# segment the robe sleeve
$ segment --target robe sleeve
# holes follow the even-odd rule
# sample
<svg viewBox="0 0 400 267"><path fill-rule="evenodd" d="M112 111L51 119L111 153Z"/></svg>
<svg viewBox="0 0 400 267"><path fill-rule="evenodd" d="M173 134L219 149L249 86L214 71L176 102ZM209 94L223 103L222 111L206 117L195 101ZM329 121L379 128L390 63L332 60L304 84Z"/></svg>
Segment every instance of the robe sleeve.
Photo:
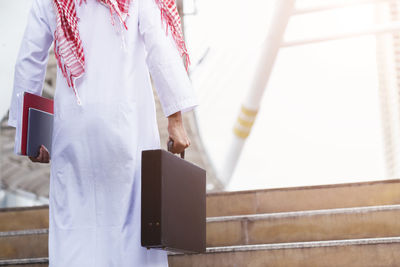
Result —
<svg viewBox="0 0 400 267"><path fill-rule="evenodd" d="M161 21L161 12L154 0L139 0L139 31L142 37L146 51L146 61L162 106L163 111L166 117L179 111L185 112L194 108L197 104L197 99L183 63L170 30L168 28L168 34L166 34L166 22Z"/></svg>
<svg viewBox="0 0 400 267"><path fill-rule="evenodd" d="M49 4L49 0L34 0L31 7L28 18L27 23L19 51L15 67L13 91L9 114L8 125L11 126L16 127L17 123L17 116L20 116L18 109L18 97L24 90L38 95L42 95L43 84L45 76L49 49L53 40L53 36L48 21L48 14L49 10L45 10L50 6L44 6L44 3Z"/></svg>

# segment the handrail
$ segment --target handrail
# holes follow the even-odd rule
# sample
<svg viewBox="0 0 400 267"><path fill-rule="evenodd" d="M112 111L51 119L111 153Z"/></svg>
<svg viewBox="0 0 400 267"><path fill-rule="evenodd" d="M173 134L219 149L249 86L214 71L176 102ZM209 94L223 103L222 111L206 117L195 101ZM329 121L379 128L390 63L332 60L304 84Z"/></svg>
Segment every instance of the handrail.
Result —
<svg viewBox="0 0 400 267"><path fill-rule="evenodd" d="M369 4L374 4L382 2L393 2L398 0L346 0L340 2L336 1L331 3L326 4L322 4L309 7L301 7L295 8L293 13L291 14L294 15L300 15L317 12L325 11L329 10L342 8L346 7L350 7L358 5Z"/></svg>
<svg viewBox="0 0 400 267"><path fill-rule="evenodd" d="M400 31L400 21L389 23L379 25L375 25L374 27L341 33L319 37L310 38L291 41L287 41L282 44L281 47L289 47L309 44L328 41L344 39L357 37L374 34L374 35L393 32Z"/></svg>

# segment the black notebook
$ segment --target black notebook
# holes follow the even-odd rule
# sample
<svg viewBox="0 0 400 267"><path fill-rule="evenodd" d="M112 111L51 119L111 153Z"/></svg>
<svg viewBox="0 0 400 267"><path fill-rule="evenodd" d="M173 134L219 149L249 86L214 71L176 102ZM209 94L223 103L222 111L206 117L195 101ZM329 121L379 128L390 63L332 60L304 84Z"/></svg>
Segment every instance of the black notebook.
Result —
<svg viewBox="0 0 400 267"><path fill-rule="evenodd" d="M28 122L27 145L27 156L37 157L38 155L39 149L41 145L45 146L51 155L52 134L53 128L53 114L49 113L33 108L29 108Z"/></svg>

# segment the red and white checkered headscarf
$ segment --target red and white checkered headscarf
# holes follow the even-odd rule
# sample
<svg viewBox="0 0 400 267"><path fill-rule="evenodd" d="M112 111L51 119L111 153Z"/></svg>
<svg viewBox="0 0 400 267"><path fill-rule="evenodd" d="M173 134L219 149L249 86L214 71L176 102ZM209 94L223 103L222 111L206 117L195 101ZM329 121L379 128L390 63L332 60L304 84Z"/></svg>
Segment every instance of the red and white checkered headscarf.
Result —
<svg viewBox="0 0 400 267"><path fill-rule="evenodd" d="M54 41L54 49L58 64L64 76L67 80L68 86L73 88L79 104L80 100L76 91L74 82L76 78L81 77L85 71L85 58L82 44L77 25L78 19L76 13L75 4L75 0L53 0L57 16L57 22ZM155 0L161 12L161 18L166 24L166 34L169 27L181 56L185 58L186 70L190 62L181 27L181 23L177 8L174 0ZM97 0L109 8L113 20L114 13L117 15L122 25L127 29L125 18L127 18L131 0ZM79 0L79 5L82 5L82 0Z"/></svg>

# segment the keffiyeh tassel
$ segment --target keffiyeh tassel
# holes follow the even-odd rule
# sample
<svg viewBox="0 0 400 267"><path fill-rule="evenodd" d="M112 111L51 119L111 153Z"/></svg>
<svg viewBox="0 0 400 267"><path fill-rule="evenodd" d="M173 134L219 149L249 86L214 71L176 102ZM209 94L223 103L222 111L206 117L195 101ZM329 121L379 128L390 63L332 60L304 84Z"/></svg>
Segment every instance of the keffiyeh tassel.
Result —
<svg viewBox="0 0 400 267"><path fill-rule="evenodd" d="M155 0L161 12L161 20L166 23L166 34L168 34L168 28L169 28L173 36L175 42L180 53L180 55L184 58L185 62L186 71L188 71L188 66L190 65L190 61L184 38L181 27L181 22L179 14L174 0Z"/></svg>

